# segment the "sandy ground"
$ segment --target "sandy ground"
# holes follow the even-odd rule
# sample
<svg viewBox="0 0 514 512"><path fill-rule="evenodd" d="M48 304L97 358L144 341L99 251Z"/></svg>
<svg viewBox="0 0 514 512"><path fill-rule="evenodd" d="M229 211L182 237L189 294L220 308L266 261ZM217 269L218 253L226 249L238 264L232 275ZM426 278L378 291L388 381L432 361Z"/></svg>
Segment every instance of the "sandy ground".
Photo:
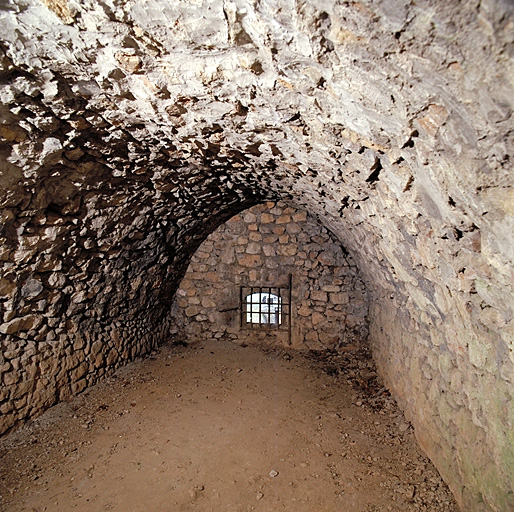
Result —
<svg viewBox="0 0 514 512"><path fill-rule="evenodd" d="M164 346L148 359L130 364L108 379L69 402L58 405L27 426L0 440L0 493L3 511L114 511L129 512L232 511L350 512L414 511L454 512L458 509L438 473L416 445L413 431L379 382L366 350L354 348L341 356L297 353L281 350L239 346L229 342L215 341L204 344Z"/></svg>

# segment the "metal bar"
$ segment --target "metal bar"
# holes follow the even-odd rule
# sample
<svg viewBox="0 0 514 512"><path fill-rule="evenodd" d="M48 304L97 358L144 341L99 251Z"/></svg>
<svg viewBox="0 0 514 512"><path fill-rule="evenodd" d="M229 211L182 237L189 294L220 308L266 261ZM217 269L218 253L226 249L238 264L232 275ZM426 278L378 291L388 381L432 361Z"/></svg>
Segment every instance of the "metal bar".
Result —
<svg viewBox="0 0 514 512"><path fill-rule="evenodd" d="M271 312L272 301L271 298L272 293L271 291L271 287L268 287L268 311L267 322L271 327L271 319L272 321Z"/></svg>
<svg viewBox="0 0 514 512"><path fill-rule="evenodd" d="M254 290L253 286L251 287L250 288L250 327L253 328L254 326L253 319L254 321L253 314L253 296Z"/></svg>
<svg viewBox="0 0 514 512"><path fill-rule="evenodd" d="M281 323L282 303L280 289L278 286L276 289L275 287L276 293L277 298L278 296L278 305L276 309L275 317L277 328L280 328Z"/></svg>
<svg viewBox="0 0 514 512"><path fill-rule="evenodd" d="M258 294L259 298L259 319L258 321L260 325L262 322L262 288L260 287L257 289L259 290Z"/></svg>
<svg viewBox="0 0 514 512"><path fill-rule="evenodd" d="M239 299L240 305L240 329L244 328L243 327L243 318L245 307L243 300L244 293L243 292L243 288L244 287L240 286L240 295Z"/></svg>
<svg viewBox="0 0 514 512"><path fill-rule="evenodd" d="M289 301L288 310L289 314L288 323L288 342L290 346L292 342L292 315L291 317L292 309L292 274L289 274Z"/></svg>

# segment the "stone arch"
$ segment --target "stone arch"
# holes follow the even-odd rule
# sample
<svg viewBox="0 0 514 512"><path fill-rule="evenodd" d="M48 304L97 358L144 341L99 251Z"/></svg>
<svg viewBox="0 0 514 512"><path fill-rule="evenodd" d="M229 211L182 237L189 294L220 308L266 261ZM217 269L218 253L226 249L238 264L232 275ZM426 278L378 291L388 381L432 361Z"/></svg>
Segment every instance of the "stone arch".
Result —
<svg viewBox="0 0 514 512"><path fill-rule="evenodd" d="M171 323L168 306L193 252L211 231L234 214L262 201L283 199L318 218L354 256L370 294L370 338L381 373L416 428L417 436L465 509L503 510L512 507L514 349L513 345L512 234L514 223L512 204L512 6L510 2L429 2L423 6L408 2L327 2L321 12L316 1L208 2L201 4L155 1L110 3L18 0L2 9L0 66L1 132L1 356L0 430L6 430L85 387L109 371L165 339Z"/></svg>
<svg viewBox="0 0 514 512"><path fill-rule="evenodd" d="M327 350L335 351L352 344L360 344L368 338L368 305L366 289L353 259L325 228L304 211L299 211L280 201L257 205L233 217L208 236L194 255L177 292L177 299L174 304L172 333L190 339L228 338L241 343L256 342L278 344L298 349ZM273 329L259 327L260 312L268 313L268 304L261 304L260 295L275 297L280 304L280 324ZM255 310L256 324L249 325L245 315L251 316ZM248 296L252 298L254 307L246 305Z"/></svg>

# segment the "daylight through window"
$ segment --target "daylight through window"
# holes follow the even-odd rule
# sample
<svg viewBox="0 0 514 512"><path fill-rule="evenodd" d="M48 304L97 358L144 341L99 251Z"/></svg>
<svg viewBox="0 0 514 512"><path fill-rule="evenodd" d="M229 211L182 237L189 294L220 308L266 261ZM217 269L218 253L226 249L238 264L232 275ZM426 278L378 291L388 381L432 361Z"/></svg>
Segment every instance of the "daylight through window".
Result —
<svg viewBox="0 0 514 512"><path fill-rule="evenodd" d="M289 276L289 280L288 285L278 287L248 286L242 286L240 289L240 316L241 328L245 329L277 329L290 331L291 323L291 298L292 276Z"/></svg>
<svg viewBox="0 0 514 512"><path fill-rule="evenodd" d="M250 323L276 325L280 325L282 322L282 299L278 296L272 293L254 293L247 295L245 300L246 304L246 323Z"/></svg>

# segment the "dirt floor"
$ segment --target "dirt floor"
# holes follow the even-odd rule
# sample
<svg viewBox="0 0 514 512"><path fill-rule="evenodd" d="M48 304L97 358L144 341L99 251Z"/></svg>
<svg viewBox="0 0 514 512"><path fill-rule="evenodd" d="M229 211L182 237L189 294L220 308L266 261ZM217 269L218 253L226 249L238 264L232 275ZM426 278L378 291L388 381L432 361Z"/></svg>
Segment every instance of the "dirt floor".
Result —
<svg viewBox="0 0 514 512"><path fill-rule="evenodd" d="M69 402L58 405L27 426L0 440L0 493L3 511L115 511L128 512L233 511L350 512L415 511L456 512L458 508L438 473L416 445L413 431L379 382L366 349L351 348L341 355L301 354L278 349L261 349L220 341L202 344L165 346L148 359L130 364L108 379Z"/></svg>

